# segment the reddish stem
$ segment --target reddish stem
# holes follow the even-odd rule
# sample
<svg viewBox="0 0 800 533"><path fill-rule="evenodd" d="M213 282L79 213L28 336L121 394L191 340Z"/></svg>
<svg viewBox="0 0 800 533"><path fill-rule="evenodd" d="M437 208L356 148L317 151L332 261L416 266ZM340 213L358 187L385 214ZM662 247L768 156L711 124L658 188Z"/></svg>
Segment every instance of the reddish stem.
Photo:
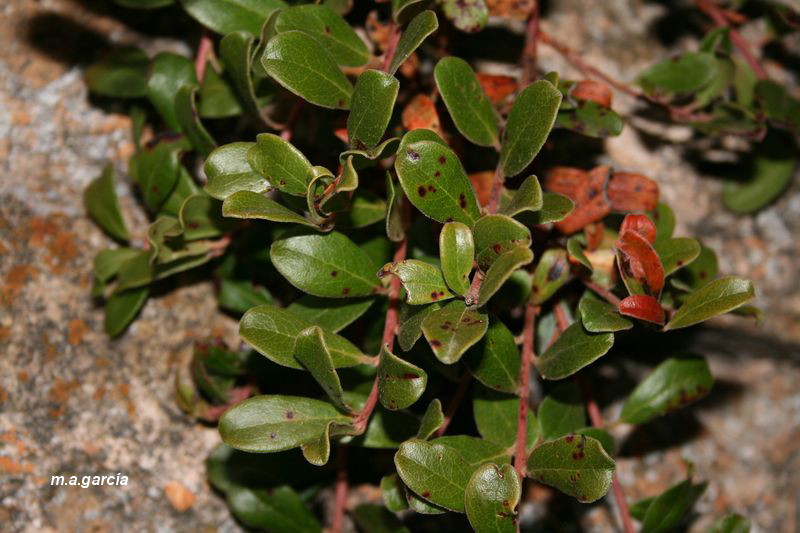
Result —
<svg viewBox="0 0 800 533"><path fill-rule="evenodd" d="M337 454L337 477L335 485L335 499L333 517L330 533L341 533L346 507L348 489L347 468L347 446L339 446Z"/></svg>
<svg viewBox="0 0 800 533"><path fill-rule="evenodd" d="M535 358L534 346L535 319L538 309L532 304L527 302L525 309L522 351L521 356L519 400L518 421L514 467L521 480L525 477L528 425L528 417L530 386L530 375L531 367Z"/></svg>
<svg viewBox="0 0 800 533"><path fill-rule="evenodd" d="M532 11L530 15L526 29L525 47L523 53L523 83L526 84L532 81L537 61L537 45L539 30L540 11L539 10L539 0L536 0Z"/></svg>
<svg viewBox="0 0 800 533"><path fill-rule="evenodd" d="M614 493L614 497L619 509L620 518L625 533L634 533L635 531L626 500L616 471L615 469L612 480L612 489ZM604 425L601 413L592 393L591 387L587 381L579 376L578 380L584 396L586 400L586 408L592 425L597 428L602 428Z"/></svg>
<svg viewBox="0 0 800 533"><path fill-rule="evenodd" d="M601 286L594 282L587 280L581 280L585 286L593 291L610 303L616 308L620 305L621 300L609 290Z"/></svg>
<svg viewBox="0 0 800 533"><path fill-rule="evenodd" d="M767 75L765 71L753 54L747 42L738 31L729 25L729 21L730 15L712 1L706 0L697 0L697 6L702 11L720 28L728 28L731 41L741 53L745 60L755 73L758 78L762 80L767 79Z"/></svg>
<svg viewBox="0 0 800 533"><path fill-rule="evenodd" d="M457 389L450 401L447 407L442 425L440 427L436 432L436 436L442 436L446 431L454 415L461 403L471 381L471 375L469 372L465 372L460 381Z"/></svg>
<svg viewBox="0 0 800 533"><path fill-rule="evenodd" d="M570 322L562 306L559 303L554 306L554 313L559 334L566 330L569 326Z"/></svg>
<svg viewBox="0 0 800 533"><path fill-rule="evenodd" d="M395 55L400 37L402 31L393 23L384 58L383 71L388 72Z"/></svg>
<svg viewBox="0 0 800 533"><path fill-rule="evenodd" d="M197 54L195 62L195 71L198 82L202 82L204 77L205 71L209 56L211 52L213 43L210 34L208 30L205 30L200 40Z"/></svg>

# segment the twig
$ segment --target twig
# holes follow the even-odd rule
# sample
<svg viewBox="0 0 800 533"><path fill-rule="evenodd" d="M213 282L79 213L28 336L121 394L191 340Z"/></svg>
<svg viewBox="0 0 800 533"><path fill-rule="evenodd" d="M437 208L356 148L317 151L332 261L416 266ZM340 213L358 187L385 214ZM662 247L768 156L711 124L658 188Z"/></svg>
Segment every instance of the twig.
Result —
<svg viewBox="0 0 800 533"><path fill-rule="evenodd" d="M521 355L518 421L514 466L517 473L521 479L525 477L526 462L528 418L530 387L530 375L531 367L535 358L534 350L535 320L538 309L531 303L526 303L523 332L523 342Z"/></svg>
<svg viewBox="0 0 800 533"><path fill-rule="evenodd" d="M620 519L625 533L634 533L635 531L619 478L615 469L612 480L612 488L619 511ZM578 381L585 399L587 411L592 425L597 428L603 428L604 424L599 408L593 396L591 388L588 382L580 376L578 376Z"/></svg>
<svg viewBox="0 0 800 533"><path fill-rule="evenodd" d="M570 322L563 308L560 304L554 305L554 313L559 334L564 332L569 326Z"/></svg>
<svg viewBox="0 0 800 533"><path fill-rule="evenodd" d="M609 290L603 287L592 281L583 279L582 281L585 286L593 291L610 303L615 307L619 307L621 300Z"/></svg>
<svg viewBox="0 0 800 533"><path fill-rule="evenodd" d="M209 30L205 30L199 42L197 55L195 61L195 71L198 82L202 82L204 77L205 71L209 56L212 50L212 40Z"/></svg>
<svg viewBox="0 0 800 533"><path fill-rule="evenodd" d="M446 431L455 413L460 405L471 382L472 376L468 371L465 372L460 381L457 389L450 401L446 409L443 423L436 432L436 436L442 436Z"/></svg>
<svg viewBox="0 0 800 533"><path fill-rule="evenodd" d="M330 533L341 533L346 508L348 488L347 469L347 446L338 446L337 453L337 477L335 485L335 499L333 516Z"/></svg>
<svg viewBox="0 0 800 533"><path fill-rule="evenodd" d="M388 40L387 49L384 56L383 71L388 72L391 64L394 58L401 33L401 31L397 25L392 21L391 28L391 33Z"/></svg>
<svg viewBox="0 0 800 533"><path fill-rule="evenodd" d="M729 25L729 21L731 18L731 13L725 11L713 2L708 0L697 0L697 6L702 11L720 28L728 28L731 41L741 53L745 60L755 73L757 77L761 80L767 79L768 77L765 71L753 54L747 42L738 31Z"/></svg>

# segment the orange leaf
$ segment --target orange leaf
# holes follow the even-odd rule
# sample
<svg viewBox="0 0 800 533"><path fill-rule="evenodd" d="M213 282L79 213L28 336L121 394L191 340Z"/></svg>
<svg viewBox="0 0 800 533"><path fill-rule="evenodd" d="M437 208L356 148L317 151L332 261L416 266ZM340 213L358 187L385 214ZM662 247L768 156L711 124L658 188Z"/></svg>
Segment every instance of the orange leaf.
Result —
<svg viewBox="0 0 800 533"><path fill-rule="evenodd" d="M429 129L436 132L441 135L439 118L433 101L428 95L422 94L418 94L406 105L402 113L402 123L405 129L409 130L420 129Z"/></svg>
<svg viewBox="0 0 800 533"><path fill-rule="evenodd" d="M533 9L537 0L485 0L491 16L515 19L520 20L526 20L529 16Z"/></svg>
<svg viewBox="0 0 800 533"><path fill-rule="evenodd" d="M503 102L511 95L517 91L517 81L512 77L500 75L496 75L477 73L478 81L491 102L496 105Z"/></svg>
<svg viewBox="0 0 800 533"><path fill-rule="evenodd" d="M665 314L663 309L657 299L648 295L632 295L627 297L620 302L618 310L620 314L660 325L663 325L665 321Z"/></svg>
<svg viewBox="0 0 800 533"><path fill-rule="evenodd" d="M611 176L606 192L612 211L619 212L648 211L655 209L659 199L659 189L656 182L640 174L623 172L616 172Z"/></svg>
<svg viewBox="0 0 800 533"><path fill-rule="evenodd" d="M571 89L569 94L574 99L578 101L593 101L603 107L607 108L611 107L613 95L610 89L605 85L599 82L592 80L583 80L575 84Z"/></svg>
<svg viewBox="0 0 800 533"><path fill-rule="evenodd" d="M611 211L605 199L604 191L610 172L610 167L603 165L594 168L587 173L585 179L580 182L572 193L563 192L572 199L575 205L573 212L563 220L554 225L561 233L570 234L580 230L592 223L603 219ZM560 184L563 191L567 189L568 182L565 178Z"/></svg>
<svg viewBox="0 0 800 533"><path fill-rule="evenodd" d="M655 244L656 234L656 226L647 216L638 214L630 214L625 216L621 225L620 230L621 235L627 231L633 231L637 233L651 244Z"/></svg>
<svg viewBox="0 0 800 533"><path fill-rule="evenodd" d="M495 173L492 171L484 171L469 174L469 178L473 188L475 190L480 206L484 207L488 205Z"/></svg>
<svg viewBox="0 0 800 533"><path fill-rule="evenodd" d="M616 244L617 251L618 267L623 278L636 282L646 294L657 296L664 286L665 273L660 258L651 244L637 232L631 231L625 231L619 237ZM628 285L629 292L633 292Z"/></svg>

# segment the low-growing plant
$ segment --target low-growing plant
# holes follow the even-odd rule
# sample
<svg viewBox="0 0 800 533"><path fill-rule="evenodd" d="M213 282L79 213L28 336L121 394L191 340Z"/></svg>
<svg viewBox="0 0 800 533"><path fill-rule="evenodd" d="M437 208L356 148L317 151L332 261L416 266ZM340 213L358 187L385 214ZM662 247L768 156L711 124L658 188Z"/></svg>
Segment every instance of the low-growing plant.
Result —
<svg viewBox="0 0 800 533"><path fill-rule="evenodd" d="M623 530L669 531L683 522L706 486L691 475L659 496L627 506L613 460L617 447L609 427L643 424L707 396L714 382L704 357L681 353L663 360L629 392L620 411L605 421L594 397L600 364L627 358L614 342L627 335L645 350L648 343L627 330L662 336L732 311L752 314L753 285L743 278L718 276L716 255L693 238L674 236L675 218L650 177L601 165L585 170L536 159L554 127L569 130L544 152L564 151L581 135L614 135L624 127L606 86L592 80L562 80L555 72L536 77L535 48L538 14L533 5L490 3L501 15L518 8L530 19L520 78L476 73L471 62L450 54L462 31L474 32L485 26L489 11L484 2L396 0L368 14L361 5L348 17L359 24L357 32L343 16L350 8L344 0L290 6L279 0L182 0L186 12L223 38L203 34L195 62L176 54L120 49L87 70L87 82L96 95L132 98L135 152L128 173L152 222L142 236L130 230L119 206L111 166L86 189L87 211L120 246L97 254L92 295L105 300L107 334L122 334L147 300L151 287L190 269L214 278L221 309L238 316L243 349L231 349L216 339L198 341L188 374L176 379L178 401L188 414L218 424L223 443L208 459L208 475L243 525L274 531L320 531L323 520L340 532L347 513L362 531L428 530L445 525L482 531L516 531L525 484L546 484L587 505L612 492ZM349 506L348 489L356 484L380 488L380 495ZM747 519L731 514L716 523L714 531L747 531ZM320 492L333 501L323 519L311 509ZM642 86L659 88L659 66L642 75ZM171 1L123 1L130 7L160 7ZM441 29L434 7L451 22ZM714 46L727 48L721 31Z"/></svg>

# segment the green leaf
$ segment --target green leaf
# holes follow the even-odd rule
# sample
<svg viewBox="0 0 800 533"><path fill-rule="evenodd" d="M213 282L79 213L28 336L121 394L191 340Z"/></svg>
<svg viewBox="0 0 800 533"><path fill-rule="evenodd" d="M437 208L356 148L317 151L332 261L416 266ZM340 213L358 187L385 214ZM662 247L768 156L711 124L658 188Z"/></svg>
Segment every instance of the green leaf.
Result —
<svg viewBox="0 0 800 533"><path fill-rule="evenodd" d="M141 250L133 248L117 248L113 249L106 249L101 251L96 255L94 260L93 275L94 280L101 283L102 286L113 278L127 261L140 255ZM93 297L102 296L102 294L93 294Z"/></svg>
<svg viewBox="0 0 800 533"><path fill-rule="evenodd" d="M477 32L484 28L488 22L489 12L488 8L484 0L439 0L444 14L452 22L455 27L462 31L470 33Z"/></svg>
<svg viewBox="0 0 800 533"><path fill-rule="evenodd" d="M587 290L584 294L579 302L578 308L584 328L589 332L594 333L613 332L631 329L633 327L633 323L620 315L613 305L598 298L592 292Z"/></svg>
<svg viewBox="0 0 800 533"><path fill-rule="evenodd" d="M475 73L467 62L457 57L446 57L439 61L434 70L434 75L437 87L457 128L462 135L475 144L483 146L499 146L498 139L497 119L491 103L482 88Z"/></svg>
<svg viewBox="0 0 800 533"><path fill-rule="evenodd" d="M268 43L261 58L261 62L266 72L285 88L313 104L332 109L349 109L353 90L352 85L331 56L314 38L300 31L289 31L275 36Z"/></svg>
<svg viewBox="0 0 800 533"><path fill-rule="evenodd" d="M482 437L507 449L515 445L517 435L519 411L519 398L515 395L504 394L482 387L477 387L473 399L473 414L478 431ZM534 444L539 436L536 414L529 410L527 417L527 435L526 440L528 449Z"/></svg>
<svg viewBox="0 0 800 533"><path fill-rule="evenodd" d="M519 246L508 251L496 258L487 271L479 291L478 300L478 305L486 305L488 302L516 270L523 266L528 264L533 261L534 255L532 251L526 247Z"/></svg>
<svg viewBox="0 0 800 533"><path fill-rule="evenodd" d="M500 162L504 176L513 176L519 174L530 164L545 142L554 124L562 96L559 90L546 80L540 80L525 88L517 97L508 117L507 124L503 134Z"/></svg>
<svg viewBox="0 0 800 533"><path fill-rule="evenodd" d="M427 375L424 370L393 354L385 345L381 351L378 369L378 391L380 403L388 409L393 410L404 409L414 404L425 390L427 383Z"/></svg>
<svg viewBox="0 0 800 533"><path fill-rule="evenodd" d="M408 507L416 513L424 515L439 515L447 513L447 509L433 504L425 500L421 497L417 495L406 486L405 490Z"/></svg>
<svg viewBox="0 0 800 533"><path fill-rule="evenodd" d="M188 197L183 203L179 212L179 219L184 239L188 241L218 237L230 229L231 223L223 218L220 208L220 202L204 193L200 192Z"/></svg>
<svg viewBox="0 0 800 533"><path fill-rule="evenodd" d="M238 100L234 89L210 63L208 65L200 88L198 110L200 117L213 119L234 117L242 114L244 110Z"/></svg>
<svg viewBox="0 0 800 533"><path fill-rule="evenodd" d="M716 74L716 60L713 54L702 52L688 52L677 57L665 60L652 66L640 75L638 81L645 91L650 94L664 94L668 95L674 93L681 94L692 93L701 89L712 81Z"/></svg>
<svg viewBox="0 0 800 533"><path fill-rule="evenodd" d="M184 10L204 26L220 34L227 34L240 30L248 31L254 35L258 35L262 25L273 10L284 7L286 3L281 0L181 0Z"/></svg>
<svg viewBox="0 0 800 533"><path fill-rule="evenodd" d="M347 444L351 443L356 446L379 449L397 449L402 442L414 436L418 425L418 418L405 411L389 411L379 406L370 418L364 435L355 438L347 437L340 439L342 443Z"/></svg>
<svg viewBox="0 0 800 533"><path fill-rule="evenodd" d="M227 493L227 502L236 518L248 527L268 530L273 533L321 533L321 526L314 516L305 506L300 496L288 484L268 489L254 490L240 486L234 486Z"/></svg>
<svg viewBox="0 0 800 533"><path fill-rule="evenodd" d="M465 354L464 360L469 370L475 378L487 387L500 391L514 394L518 392L519 382L520 354L513 335L501 320L491 315L489 319L489 325L485 336Z"/></svg>
<svg viewBox="0 0 800 533"><path fill-rule="evenodd" d="M414 259L409 259L396 263L386 263L377 276L395 275L400 279L406 292L406 303L413 305L420 305L449 299L453 297L439 268L423 261Z"/></svg>
<svg viewBox="0 0 800 533"><path fill-rule="evenodd" d="M402 191L397 191L393 180L390 173L387 172L386 184L387 196L387 200L386 221L385 225L387 237L394 242L401 242L405 236L405 229L403 223L403 217L402 208L404 195Z"/></svg>
<svg viewBox="0 0 800 533"><path fill-rule="evenodd" d="M410 489L427 501L452 511L465 512L464 497L466 488L472 471L466 461L451 447L422 440L412 439L403 443L395 455L394 460L400 478Z"/></svg>
<svg viewBox="0 0 800 533"><path fill-rule="evenodd" d="M753 164L752 178L744 182L734 181L726 181L722 194L723 202L728 209L738 214L746 214L755 212L769 204L783 192L791 181L797 166L797 158L790 155L783 157L771 157L764 155L755 155Z"/></svg>
<svg viewBox="0 0 800 533"><path fill-rule="evenodd" d="M497 259L504 253L520 247L526 248L531 245L531 239L530 230L523 224L505 215L485 215L475 225L473 232L475 243L477 263L480 269L486 272Z"/></svg>
<svg viewBox="0 0 800 533"><path fill-rule="evenodd" d="M240 191L234 193L226 198L222 207L222 215L230 218L267 220L275 222L295 224L300 224L318 229L319 227L301 215L293 211L274 200L264 195L248 191Z"/></svg>
<svg viewBox="0 0 800 533"><path fill-rule="evenodd" d="M705 285L714 280L718 272L718 263L716 254L714 250L701 244L701 249L697 259L687 266L682 273L686 278L690 286L696 289Z"/></svg>
<svg viewBox="0 0 800 533"><path fill-rule="evenodd" d="M471 526L478 533L513 533L517 531L517 520L515 510L520 500L521 494L521 482L514 468L510 465L499 466L494 464L486 464L477 469L472 475L466 488L465 501L466 512Z"/></svg>
<svg viewBox="0 0 800 533"><path fill-rule="evenodd" d="M127 47L113 50L104 58L88 67L84 74L84 78L90 91L105 96L124 98L137 98L147 96L147 75L149 64L149 60L146 54L140 49Z"/></svg>
<svg viewBox="0 0 800 533"><path fill-rule="evenodd" d="M251 33L246 31L234 31L226 35L220 42L220 56L226 67L226 73L231 80L238 95L246 110L253 115L260 117L260 107L256 99L253 79L251 75L254 67L253 60L253 53L254 37L258 32Z"/></svg>
<svg viewBox="0 0 800 533"><path fill-rule="evenodd" d="M582 101L574 110L563 110L558 113L555 126L571 130L590 137L601 138L612 136L617 136L621 133L624 126L624 121L616 112L593 101Z"/></svg>
<svg viewBox="0 0 800 533"><path fill-rule="evenodd" d="M319 326L312 326L300 332L296 340L294 351L295 358L309 371L331 400L333 404L345 411L351 410L344 399L344 392L332 358L325 341L323 331Z"/></svg>
<svg viewBox="0 0 800 533"><path fill-rule="evenodd" d="M432 3L431 0L391 0L392 15L395 21L399 24L405 24Z"/></svg>
<svg viewBox="0 0 800 533"><path fill-rule="evenodd" d="M427 37L438 29L438 21L434 12L427 10L416 15L407 26L403 32L397 44L394 57L393 57L388 70L390 74L394 75L398 69L413 53Z"/></svg>
<svg viewBox="0 0 800 533"><path fill-rule="evenodd" d="M542 189L536 176L532 175L524 180L519 189L513 191L513 195L509 201L501 208L500 213L512 217L520 213L527 211L536 212L541 210L544 205Z"/></svg>
<svg viewBox="0 0 800 533"><path fill-rule="evenodd" d="M537 366L540 373L544 379L555 380L566 378L606 354L613 344L614 340L614 333L602 333L596 334L585 331L582 325L576 322L569 326L539 359Z"/></svg>
<svg viewBox="0 0 800 533"><path fill-rule="evenodd" d="M367 533L410 533L409 529L405 527L397 517L385 507L379 505L366 503L360 505L352 511L352 516L360 531Z"/></svg>
<svg viewBox="0 0 800 533"><path fill-rule="evenodd" d="M708 529L707 533L749 533L751 526L749 519L741 515L733 513L735 514L730 514L714 522Z"/></svg>
<svg viewBox="0 0 800 533"><path fill-rule="evenodd" d="M561 221L569 215L574 209L574 204L571 199L563 195L556 193L545 192L543 195L543 204L542 209L525 217L524 221L530 225L539 225Z"/></svg>
<svg viewBox="0 0 800 533"><path fill-rule="evenodd" d="M203 125L199 117L196 104L196 97L198 90L197 86L187 85L182 85L175 96L174 107L175 117L179 125L180 130L184 132L187 138L195 150L204 156L209 155L216 147L216 143Z"/></svg>
<svg viewBox="0 0 800 533"><path fill-rule="evenodd" d="M470 284L469 275L471 271L474 258L474 243L472 233L467 226L459 222L452 222L444 225L439 236L439 246L441 269L448 286L459 295L463 295L468 291Z"/></svg>
<svg viewBox="0 0 800 533"><path fill-rule="evenodd" d="M272 186L285 193L297 196L306 197L311 177L312 166L303 154L289 142L274 134L259 134L255 145L250 148L247 154L247 160L251 168L265 178Z"/></svg>
<svg viewBox="0 0 800 533"><path fill-rule="evenodd" d="M702 322L716 316L729 312L755 298L755 291L751 281L733 276L729 276L715 280L690 294L665 327L664 330L683 328Z"/></svg>
<svg viewBox="0 0 800 533"><path fill-rule="evenodd" d="M585 235L580 234L575 234L567 239L566 247L570 258L578 262L591 271L593 271L593 266L585 254L583 247L586 243Z"/></svg>
<svg viewBox="0 0 800 533"><path fill-rule="evenodd" d="M138 184L145 204L153 212L158 211L169 197L178 184L181 171L179 158L181 153L187 146L183 138L175 139L168 139L159 139L155 144L148 145L136 155L136 165L135 180Z"/></svg>
<svg viewBox="0 0 800 533"><path fill-rule="evenodd" d="M449 436L439 437L431 442L434 444L439 444L444 445L456 451L460 456L469 466L471 472L478 467L487 463L508 464L510 461L510 453L507 448L497 443L484 439L476 437L464 435Z"/></svg>
<svg viewBox="0 0 800 533"><path fill-rule="evenodd" d="M127 326L131 323L145 303L149 294L149 287L145 286L138 288L117 292L110 296L105 305L104 328L105 333L111 337L115 337L123 332Z"/></svg>
<svg viewBox="0 0 800 533"><path fill-rule="evenodd" d="M262 305L248 310L241 319L239 329L240 336L258 352L277 364L297 369L303 368L295 358L295 342L300 332L314 324L286 310L269 305ZM324 339L336 367L349 367L368 362L367 358L352 344L344 338L336 334L324 331Z"/></svg>
<svg viewBox="0 0 800 533"><path fill-rule="evenodd" d="M391 74L376 70L366 70L358 77L353 94L351 110L347 123L348 139L351 147L362 149L374 147L381 141L391 118L399 88L399 81Z"/></svg>
<svg viewBox="0 0 800 533"><path fill-rule="evenodd" d="M700 253L701 247L697 240L690 238L670 238L660 242L656 241L655 249L659 256L665 271L665 275L669 275L682 267L687 265L694 261Z"/></svg>
<svg viewBox="0 0 800 533"><path fill-rule="evenodd" d="M663 362L640 383L625 402L620 417L621 422L632 424L641 424L691 403L705 396L710 390L713 384L713 378L706 360L702 357L693 357L669 358Z"/></svg>
<svg viewBox="0 0 800 533"><path fill-rule="evenodd" d="M545 251L538 263L533 275L533 283L531 291L531 302L536 305L542 304L555 294L556 291L569 281L571 275L569 263L566 250L559 248L552 248Z"/></svg>
<svg viewBox="0 0 800 533"><path fill-rule="evenodd" d="M615 463L608 455L597 440L581 435L569 435L558 440L545 442L533 450L528 459L527 468L532 478L537 481L552 486L583 503L593 502L604 496L610 488L615 467Z"/></svg>
<svg viewBox="0 0 800 533"><path fill-rule="evenodd" d="M154 9L167 6L173 4L175 0L114 0L116 4L135 9Z"/></svg>
<svg viewBox="0 0 800 533"><path fill-rule="evenodd" d="M419 429L416 436L418 439L427 440L441 427L445 420L445 417L443 412L441 403L439 399L434 399L429 404L421 420Z"/></svg>
<svg viewBox="0 0 800 533"><path fill-rule="evenodd" d="M400 480L397 474L393 473L385 476L381 479L380 486L384 503L389 510L393 512L399 512L408 509L408 503L405 496L405 492L406 488Z"/></svg>
<svg viewBox="0 0 800 533"><path fill-rule="evenodd" d="M670 488L652 501L648 507L642 523L642 533L661 533L669 531L678 526L688 512L706 489L707 483L694 484L688 479Z"/></svg>
<svg viewBox="0 0 800 533"><path fill-rule="evenodd" d="M666 240L672 237L676 222L675 215L672 209L666 204L662 203L658 203L655 210L647 214L654 223L656 227L656 238L655 245L656 247Z"/></svg>
<svg viewBox="0 0 800 533"><path fill-rule="evenodd" d="M130 237L128 229L122 216L117 196L114 188L113 167L109 164L104 169L101 175L90 183L84 191L84 204L88 213L97 224L113 238L123 241L128 241Z"/></svg>
<svg viewBox="0 0 800 533"><path fill-rule="evenodd" d="M444 307L429 314L422 323L422 331L437 358L445 364L452 364L458 361L465 352L482 338L488 329L488 315L476 309L466 307L463 301L458 300L447 303Z"/></svg>
<svg viewBox="0 0 800 533"><path fill-rule="evenodd" d="M395 163L395 168L404 191L411 203L427 216L442 223L454 221L461 222L471 227L480 216L477 198L461 162L453 151L438 142L432 141L405 142L407 135L401 145Z"/></svg>
<svg viewBox="0 0 800 533"><path fill-rule="evenodd" d="M438 303L422 306L404 304L402 302L400 311L399 324L397 334L398 342L403 351L410 351L422 334L422 324L429 314L441 308Z"/></svg>
<svg viewBox="0 0 800 533"><path fill-rule="evenodd" d="M180 88L185 85L196 86L198 83L193 64L188 58L174 53L163 52L156 55L152 61L147 79L147 94L150 101L156 109L170 130L182 132L176 113L176 97Z"/></svg>
<svg viewBox="0 0 800 533"><path fill-rule="evenodd" d="M259 305L272 304L274 300L270 293L264 288L255 286L252 282L243 280L233 280L223 278L220 282L220 289L217 298L219 306L224 309L241 315L251 308Z"/></svg>
<svg viewBox="0 0 800 533"><path fill-rule="evenodd" d="M356 190L351 197L350 202L349 210L338 214L336 220L337 226L344 229L359 228L365 227L382 221L386 218L387 208L385 201L376 195L364 190Z"/></svg>
<svg viewBox="0 0 800 533"><path fill-rule="evenodd" d="M270 183L261 175L252 168L248 162L248 152L256 144L251 142L237 142L218 147L212 151L206 159L204 165L204 171L208 179L205 189L208 194L220 200L224 200L235 192L244 191L259 193L267 191L270 187Z"/></svg>
<svg viewBox="0 0 800 533"><path fill-rule="evenodd" d="M343 18L328 7L321 5L303 5L288 8L280 11L275 22L275 30L280 33L296 30L306 33L315 39L324 50L330 54L338 65L354 67L365 65L369 59L370 55L366 45L352 28Z"/></svg>
<svg viewBox="0 0 800 533"><path fill-rule="evenodd" d="M575 431L575 434L582 435L593 438L599 442L600 442L603 448L609 456L613 456L615 448L615 444L614 437L605 429L593 427L585 427Z"/></svg>
<svg viewBox="0 0 800 533"><path fill-rule="evenodd" d="M250 398L228 409L219 420L219 431L224 443L236 449L257 453L274 452L291 449L316 440L323 434L330 423L346 425L353 419L342 414L329 403L305 397L272 395L262 395Z"/></svg>
<svg viewBox="0 0 800 533"><path fill-rule="evenodd" d="M538 417L542 437L546 440L553 440L575 432L586 425L586 419L581 391L574 383L567 382L557 385L543 400L539 408Z"/></svg>
<svg viewBox="0 0 800 533"><path fill-rule="evenodd" d="M328 423L324 427L323 431L317 438L305 443L300 446L304 457L308 462L316 466L322 466L328 463L330 455L330 435L332 423Z"/></svg>
<svg viewBox="0 0 800 533"><path fill-rule="evenodd" d="M310 295L303 295L288 306L287 310L297 316L330 332L335 333L345 328L365 313L375 300L367 298L361 299L337 299L321 298Z"/></svg>

